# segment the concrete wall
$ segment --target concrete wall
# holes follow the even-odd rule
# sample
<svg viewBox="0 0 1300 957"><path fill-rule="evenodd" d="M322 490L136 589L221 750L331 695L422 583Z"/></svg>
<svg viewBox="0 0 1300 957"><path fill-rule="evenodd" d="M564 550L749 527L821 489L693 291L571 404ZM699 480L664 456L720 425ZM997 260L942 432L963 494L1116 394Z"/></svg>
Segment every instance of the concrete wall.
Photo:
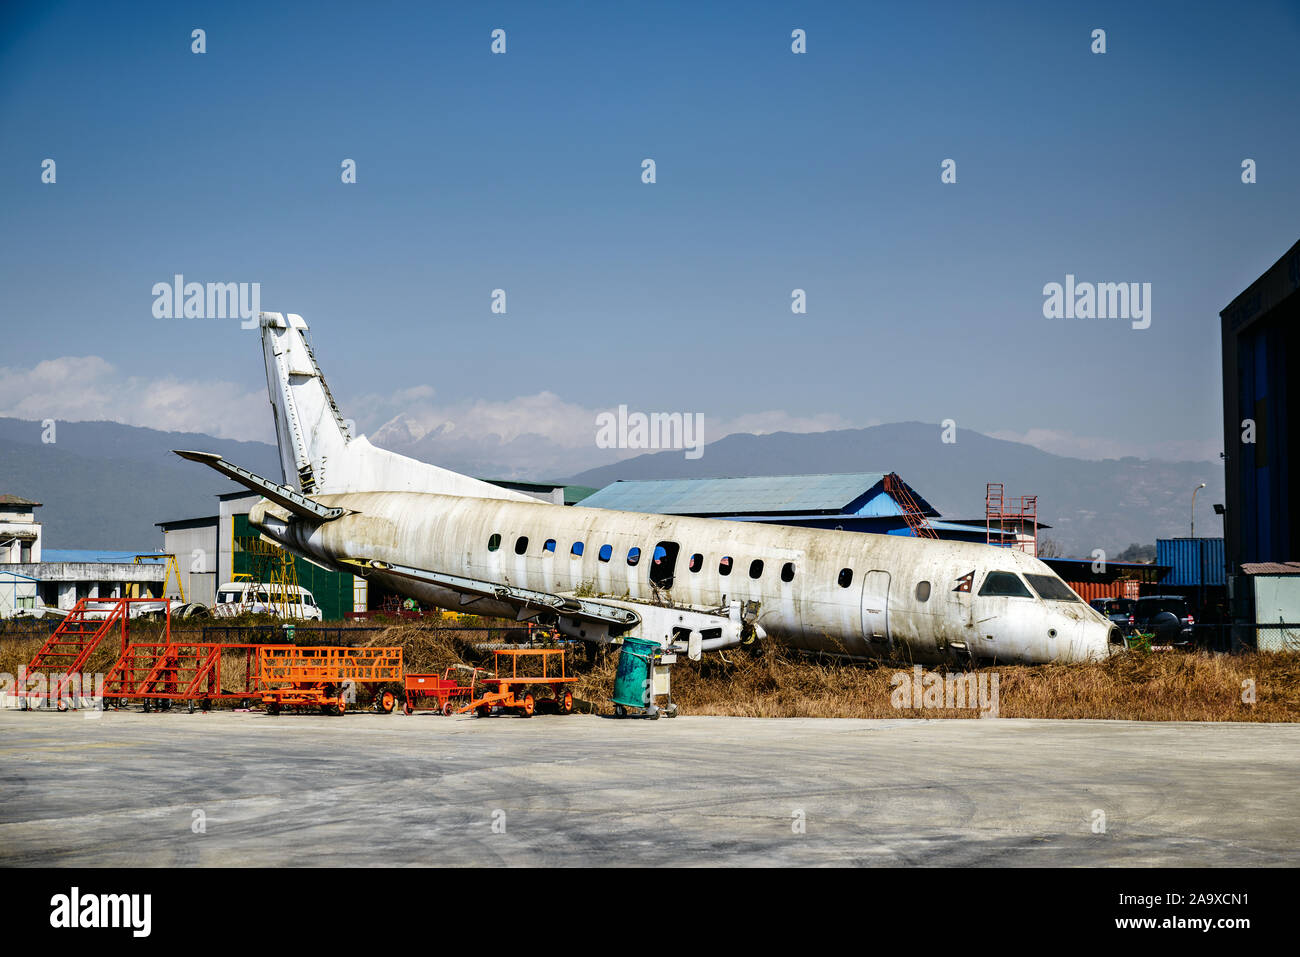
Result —
<svg viewBox="0 0 1300 957"><path fill-rule="evenodd" d="M15 540L8 544L0 544L0 565L18 564L24 561L22 550L25 545L31 548L26 560L33 563L41 561L41 523L19 518L11 514L0 519L0 543L15 536L22 535L24 540Z"/></svg>
<svg viewBox="0 0 1300 957"><path fill-rule="evenodd" d="M6 565L4 569L40 580L36 591L44 596L45 604L56 604L59 609L70 610L81 597L125 597L128 585L138 585L142 598L146 590L150 596L160 597L166 567L160 563L142 564L120 563L55 562Z"/></svg>

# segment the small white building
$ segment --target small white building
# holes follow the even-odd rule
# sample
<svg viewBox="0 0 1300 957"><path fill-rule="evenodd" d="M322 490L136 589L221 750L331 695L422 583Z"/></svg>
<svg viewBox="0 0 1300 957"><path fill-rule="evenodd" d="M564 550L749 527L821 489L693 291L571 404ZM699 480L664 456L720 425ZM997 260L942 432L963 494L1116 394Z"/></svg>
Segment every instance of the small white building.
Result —
<svg viewBox="0 0 1300 957"><path fill-rule="evenodd" d="M37 579L5 568L0 568L0 618L9 618L19 611L34 611L37 606Z"/></svg>
<svg viewBox="0 0 1300 957"><path fill-rule="evenodd" d="M133 553L42 549L42 524L35 520L34 510L42 504L10 493L0 496L0 618L11 617L17 613L39 612L42 606L68 611L82 598L136 597L162 597L166 568L160 561L135 562Z"/></svg>
<svg viewBox="0 0 1300 957"><path fill-rule="evenodd" d="M34 511L41 503L10 494L0 494L0 565L41 562L41 523L35 520Z"/></svg>

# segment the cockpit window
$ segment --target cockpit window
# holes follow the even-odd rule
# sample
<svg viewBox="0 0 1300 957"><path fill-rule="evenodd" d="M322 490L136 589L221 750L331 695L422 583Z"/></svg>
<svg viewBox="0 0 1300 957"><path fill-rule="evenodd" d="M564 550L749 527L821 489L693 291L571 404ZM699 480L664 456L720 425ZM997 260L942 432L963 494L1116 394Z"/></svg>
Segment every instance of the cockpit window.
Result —
<svg viewBox="0 0 1300 957"><path fill-rule="evenodd" d="M1020 578L1014 573L1002 571L995 571L988 574L979 592L979 596L1004 597L1033 597L1028 589Z"/></svg>
<svg viewBox="0 0 1300 957"><path fill-rule="evenodd" d="M1029 583L1042 599L1062 601L1082 601L1065 583L1055 576L1045 575L1026 574L1025 576Z"/></svg>

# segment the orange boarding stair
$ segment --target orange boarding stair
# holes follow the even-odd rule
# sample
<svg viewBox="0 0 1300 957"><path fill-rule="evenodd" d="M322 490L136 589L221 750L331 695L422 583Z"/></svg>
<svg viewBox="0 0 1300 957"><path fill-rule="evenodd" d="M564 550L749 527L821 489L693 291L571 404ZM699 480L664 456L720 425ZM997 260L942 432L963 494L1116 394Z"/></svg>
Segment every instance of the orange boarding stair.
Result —
<svg viewBox="0 0 1300 957"><path fill-rule="evenodd" d="M104 699L119 704L129 699L143 699L146 713L155 707L161 710L169 709L172 701L186 701L192 713L198 701L205 711L214 699L248 699L255 696L253 658L258 646L214 643L131 643L105 679ZM244 689L228 692L221 686L221 665L223 653L242 650L245 654Z"/></svg>
<svg viewBox="0 0 1300 957"><path fill-rule="evenodd" d="M53 677L46 691L21 691L18 696L24 709L40 706L42 698L62 702L64 691L74 675L79 674L89 658L111 632L121 627L123 651L126 647L130 602L143 599L114 599L84 598L79 600L27 665L27 674L49 674ZM109 606L106 615L90 617L90 613L100 611L105 605ZM169 635L170 617L168 613L167 624Z"/></svg>

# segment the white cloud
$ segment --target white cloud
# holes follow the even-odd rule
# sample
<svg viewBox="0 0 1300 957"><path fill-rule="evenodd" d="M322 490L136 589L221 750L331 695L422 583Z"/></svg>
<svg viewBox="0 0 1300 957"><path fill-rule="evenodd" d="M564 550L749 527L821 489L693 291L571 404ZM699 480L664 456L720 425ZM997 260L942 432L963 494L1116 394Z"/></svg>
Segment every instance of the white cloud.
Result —
<svg viewBox="0 0 1300 957"><path fill-rule="evenodd" d="M1003 430L986 433L991 437L1026 444L1053 454L1091 460L1116 459L1130 456L1139 458L1169 461L1216 461L1223 444L1215 440L1163 440L1154 442L1121 439L1111 436L1083 436L1060 430L1032 428L1022 432Z"/></svg>
<svg viewBox="0 0 1300 957"><path fill-rule="evenodd" d="M442 405L427 401L411 402L413 390L404 390L387 397L373 395L365 396L354 406L364 414L356 418L363 432L369 424L377 437L394 435L416 440L428 437L446 438L472 436L505 444L525 436L542 437L563 448L577 449L594 446L597 415L616 410L617 406L589 406L567 401L548 391L501 400L478 399ZM714 441L732 433L814 432L857 427L876 423L853 423L837 414L798 416L777 409L721 418L704 415L705 441ZM686 411L629 407L629 411L657 412ZM431 389L419 398L433 398Z"/></svg>
<svg viewBox="0 0 1300 957"><path fill-rule="evenodd" d="M170 375L156 377L123 375L115 366L98 356L69 356L42 361L29 369L0 367L0 416L32 420L95 421L102 420L169 431L195 431L229 439L275 441L264 391L249 391L229 382L182 380Z"/></svg>

